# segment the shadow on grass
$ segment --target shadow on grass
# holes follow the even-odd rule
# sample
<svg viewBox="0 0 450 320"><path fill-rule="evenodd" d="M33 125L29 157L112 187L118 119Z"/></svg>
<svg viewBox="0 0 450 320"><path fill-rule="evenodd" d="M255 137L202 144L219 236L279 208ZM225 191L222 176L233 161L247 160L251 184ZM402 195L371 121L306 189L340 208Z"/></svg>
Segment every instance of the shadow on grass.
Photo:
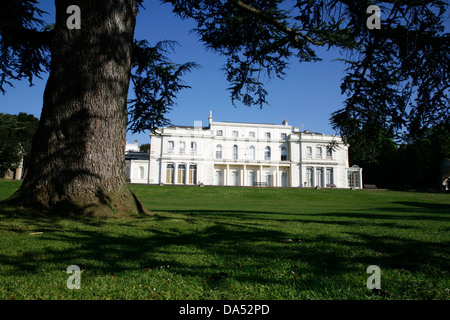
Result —
<svg viewBox="0 0 450 320"><path fill-rule="evenodd" d="M9 222L17 222L45 231L40 238L45 244L26 248L20 258L2 253L0 257L0 264L12 266L15 274L23 272L37 272L42 264L60 267L76 264L96 274L116 274L121 272L170 265L170 270L182 276L193 276L210 282L221 281L214 274L232 276L237 280L260 284L275 283L279 281L269 274L286 264L293 268L301 268L295 272L313 274L312 285L318 278L347 274L349 270L361 272L358 268L376 263L383 268L405 269L414 272L430 265L439 270L447 270L450 263L450 241L436 246L436 242L405 239L395 236L387 237L355 231L347 233L355 239L342 238L337 234L310 234L300 241L292 240L292 233L275 230L268 225L242 223L248 213L244 212L229 213L213 211L204 211L197 215L163 213L148 217L113 221L114 229L110 226L111 221L94 218L49 217L15 210L0 205L0 231L13 231L28 236L28 231L18 228L14 229ZM323 223L328 225L357 222L312 220L310 216L301 216L297 221ZM198 253L214 257L215 261L202 261ZM76 227L62 228L61 223L74 222ZM133 233L134 228L140 224L140 232ZM320 215L332 217L339 214L331 213ZM167 223L171 226L160 227L159 223ZM269 212L258 213L260 219ZM230 215L238 220L227 221ZM240 269L230 275L230 269ZM256 219L252 214L247 222ZM389 219L396 219L389 215L382 215ZM373 218L376 214L367 216ZM183 224L183 228L177 226Z"/></svg>

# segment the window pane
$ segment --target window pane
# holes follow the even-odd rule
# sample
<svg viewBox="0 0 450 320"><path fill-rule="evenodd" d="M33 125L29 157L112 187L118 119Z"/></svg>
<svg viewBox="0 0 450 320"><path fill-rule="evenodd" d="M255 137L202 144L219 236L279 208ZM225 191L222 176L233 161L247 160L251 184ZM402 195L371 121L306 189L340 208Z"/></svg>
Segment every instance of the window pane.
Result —
<svg viewBox="0 0 450 320"><path fill-rule="evenodd" d="M270 147L266 147L265 150L265 160L270 160L271 156L271 152Z"/></svg>

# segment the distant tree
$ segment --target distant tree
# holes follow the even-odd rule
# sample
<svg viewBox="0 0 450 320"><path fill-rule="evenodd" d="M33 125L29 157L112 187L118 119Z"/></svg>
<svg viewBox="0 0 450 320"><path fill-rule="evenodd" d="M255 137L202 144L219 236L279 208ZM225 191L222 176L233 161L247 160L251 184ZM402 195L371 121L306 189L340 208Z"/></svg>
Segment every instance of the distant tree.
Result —
<svg viewBox="0 0 450 320"><path fill-rule="evenodd" d="M148 153L150 152L150 144L142 144L140 147L140 151Z"/></svg>
<svg viewBox="0 0 450 320"><path fill-rule="evenodd" d="M0 113L0 176L3 176L6 170L11 169L15 169L23 156L25 158L24 165L26 168L28 158L31 148L32 139L36 131L38 124L38 119L32 115L24 113L20 113L17 115L13 115Z"/></svg>

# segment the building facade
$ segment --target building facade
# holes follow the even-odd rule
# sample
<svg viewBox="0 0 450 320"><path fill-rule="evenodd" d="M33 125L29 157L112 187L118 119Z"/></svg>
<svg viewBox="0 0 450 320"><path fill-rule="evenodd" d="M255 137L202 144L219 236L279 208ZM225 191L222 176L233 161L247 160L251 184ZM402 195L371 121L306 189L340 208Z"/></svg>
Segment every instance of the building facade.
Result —
<svg viewBox="0 0 450 320"><path fill-rule="evenodd" d="M156 184L235 186L292 187L347 188L362 188L362 169L356 166L348 168L348 148L339 137L300 130L291 126L285 120L281 125L231 122L214 122L211 111L206 128L201 125L187 126L172 126L163 128L151 135L150 172L147 183Z"/></svg>
<svg viewBox="0 0 450 320"><path fill-rule="evenodd" d="M149 154L145 152L140 151L137 139L134 143L129 143L127 139L126 143L125 154L126 176L126 180L128 183L145 184L149 184Z"/></svg>

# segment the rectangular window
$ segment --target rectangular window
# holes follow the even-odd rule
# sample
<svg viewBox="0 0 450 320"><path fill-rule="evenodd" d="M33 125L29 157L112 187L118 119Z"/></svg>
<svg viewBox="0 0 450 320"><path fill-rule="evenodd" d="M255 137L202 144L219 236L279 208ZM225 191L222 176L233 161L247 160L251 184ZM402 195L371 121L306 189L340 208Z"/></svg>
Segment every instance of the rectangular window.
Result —
<svg viewBox="0 0 450 320"><path fill-rule="evenodd" d="M256 175L255 171L249 171L249 186L255 186L256 179Z"/></svg>
<svg viewBox="0 0 450 320"><path fill-rule="evenodd" d="M186 182L186 166L184 165L179 165L178 168L178 183L181 184L185 184Z"/></svg>
<svg viewBox="0 0 450 320"><path fill-rule="evenodd" d="M270 139L271 137L271 133L269 132L265 132L265 138L266 138Z"/></svg>
<svg viewBox="0 0 450 320"><path fill-rule="evenodd" d="M169 141L168 144L168 148L169 152L174 150L174 141Z"/></svg>
<svg viewBox="0 0 450 320"><path fill-rule="evenodd" d="M185 142L181 141L183 142L180 142L180 153L185 153L185 149L186 145Z"/></svg>
<svg viewBox="0 0 450 320"><path fill-rule="evenodd" d="M223 136L223 131L221 130L217 130L216 133L217 136Z"/></svg>
<svg viewBox="0 0 450 320"><path fill-rule="evenodd" d="M222 185L222 171L220 170L216 170L215 175L215 185Z"/></svg>
<svg viewBox="0 0 450 320"><path fill-rule="evenodd" d="M321 147L317 147L316 150L316 158L318 159L322 159L322 149Z"/></svg>
<svg viewBox="0 0 450 320"><path fill-rule="evenodd" d="M168 164L166 170L166 183L171 184L175 183L174 182L174 165L172 164Z"/></svg>
<svg viewBox="0 0 450 320"><path fill-rule="evenodd" d="M326 155L327 159L332 159L332 148L328 147L327 148Z"/></svg>
<svg viewBox="0 0 450 320"><path fill-rule="evenodd" d="M234 170L230 173L232 174L231 181L232 185L237 186L239 185L239 174L237 170Z"/></svg>
<svg viewBox="0 0 450 320"><path fill-rule="evenodd" d="M286 140L287 138L287 134L285 133L281 133L281 139Z"/></svg>
<svg viewBox="0 0 450 320"><path fill-rule="evenodd" d="M254 138L255 136L255 132L249 132L249 137Z"/></svg>
<svg viewBox="0 0 450 320"><path fill-rule="evenodd" d="M314 183L314 169L312 168L307 168L306 173L306 186L308 187L312 187Z"/></svg>
<svg viewBox="0 0 450 320"><path fill-rule="evenodd" d="M330 186L334 184L333 169L334 168L327 168L326 171L326 181L327 187L332 187Z"/></svg>
<svg viewBox="0 0 450 320"><path fill-rule="evenodd" d="M306 147L306 154L307 158L312 158L312 147Z"/></svg>
<svg viewBox="0 0 450 320"><path fill-rule="evenodd" d="M233 137L238 137L239 135L238 131L233 131L232 134Z"/></svg>
<svg viewBox="0 0 450 320"><path fill-rule="evenodd" d="M317 168L316 171L316 185L320 187L323 187L323 169L321 168Z"/></svg>
<svg viewBox="0 0 450 320"><path fill-rule="evenodd" d="M196 184L197 182L197 166L195 165L190 165L189 168L189 184Z"/></svg>
<svg viewBox="0 0 450 320"><path fill-rule="evenodd" d="M268 187L272 186L272 177L271 172L267 171L266 173L265 171L265 185Z"/></svg>

